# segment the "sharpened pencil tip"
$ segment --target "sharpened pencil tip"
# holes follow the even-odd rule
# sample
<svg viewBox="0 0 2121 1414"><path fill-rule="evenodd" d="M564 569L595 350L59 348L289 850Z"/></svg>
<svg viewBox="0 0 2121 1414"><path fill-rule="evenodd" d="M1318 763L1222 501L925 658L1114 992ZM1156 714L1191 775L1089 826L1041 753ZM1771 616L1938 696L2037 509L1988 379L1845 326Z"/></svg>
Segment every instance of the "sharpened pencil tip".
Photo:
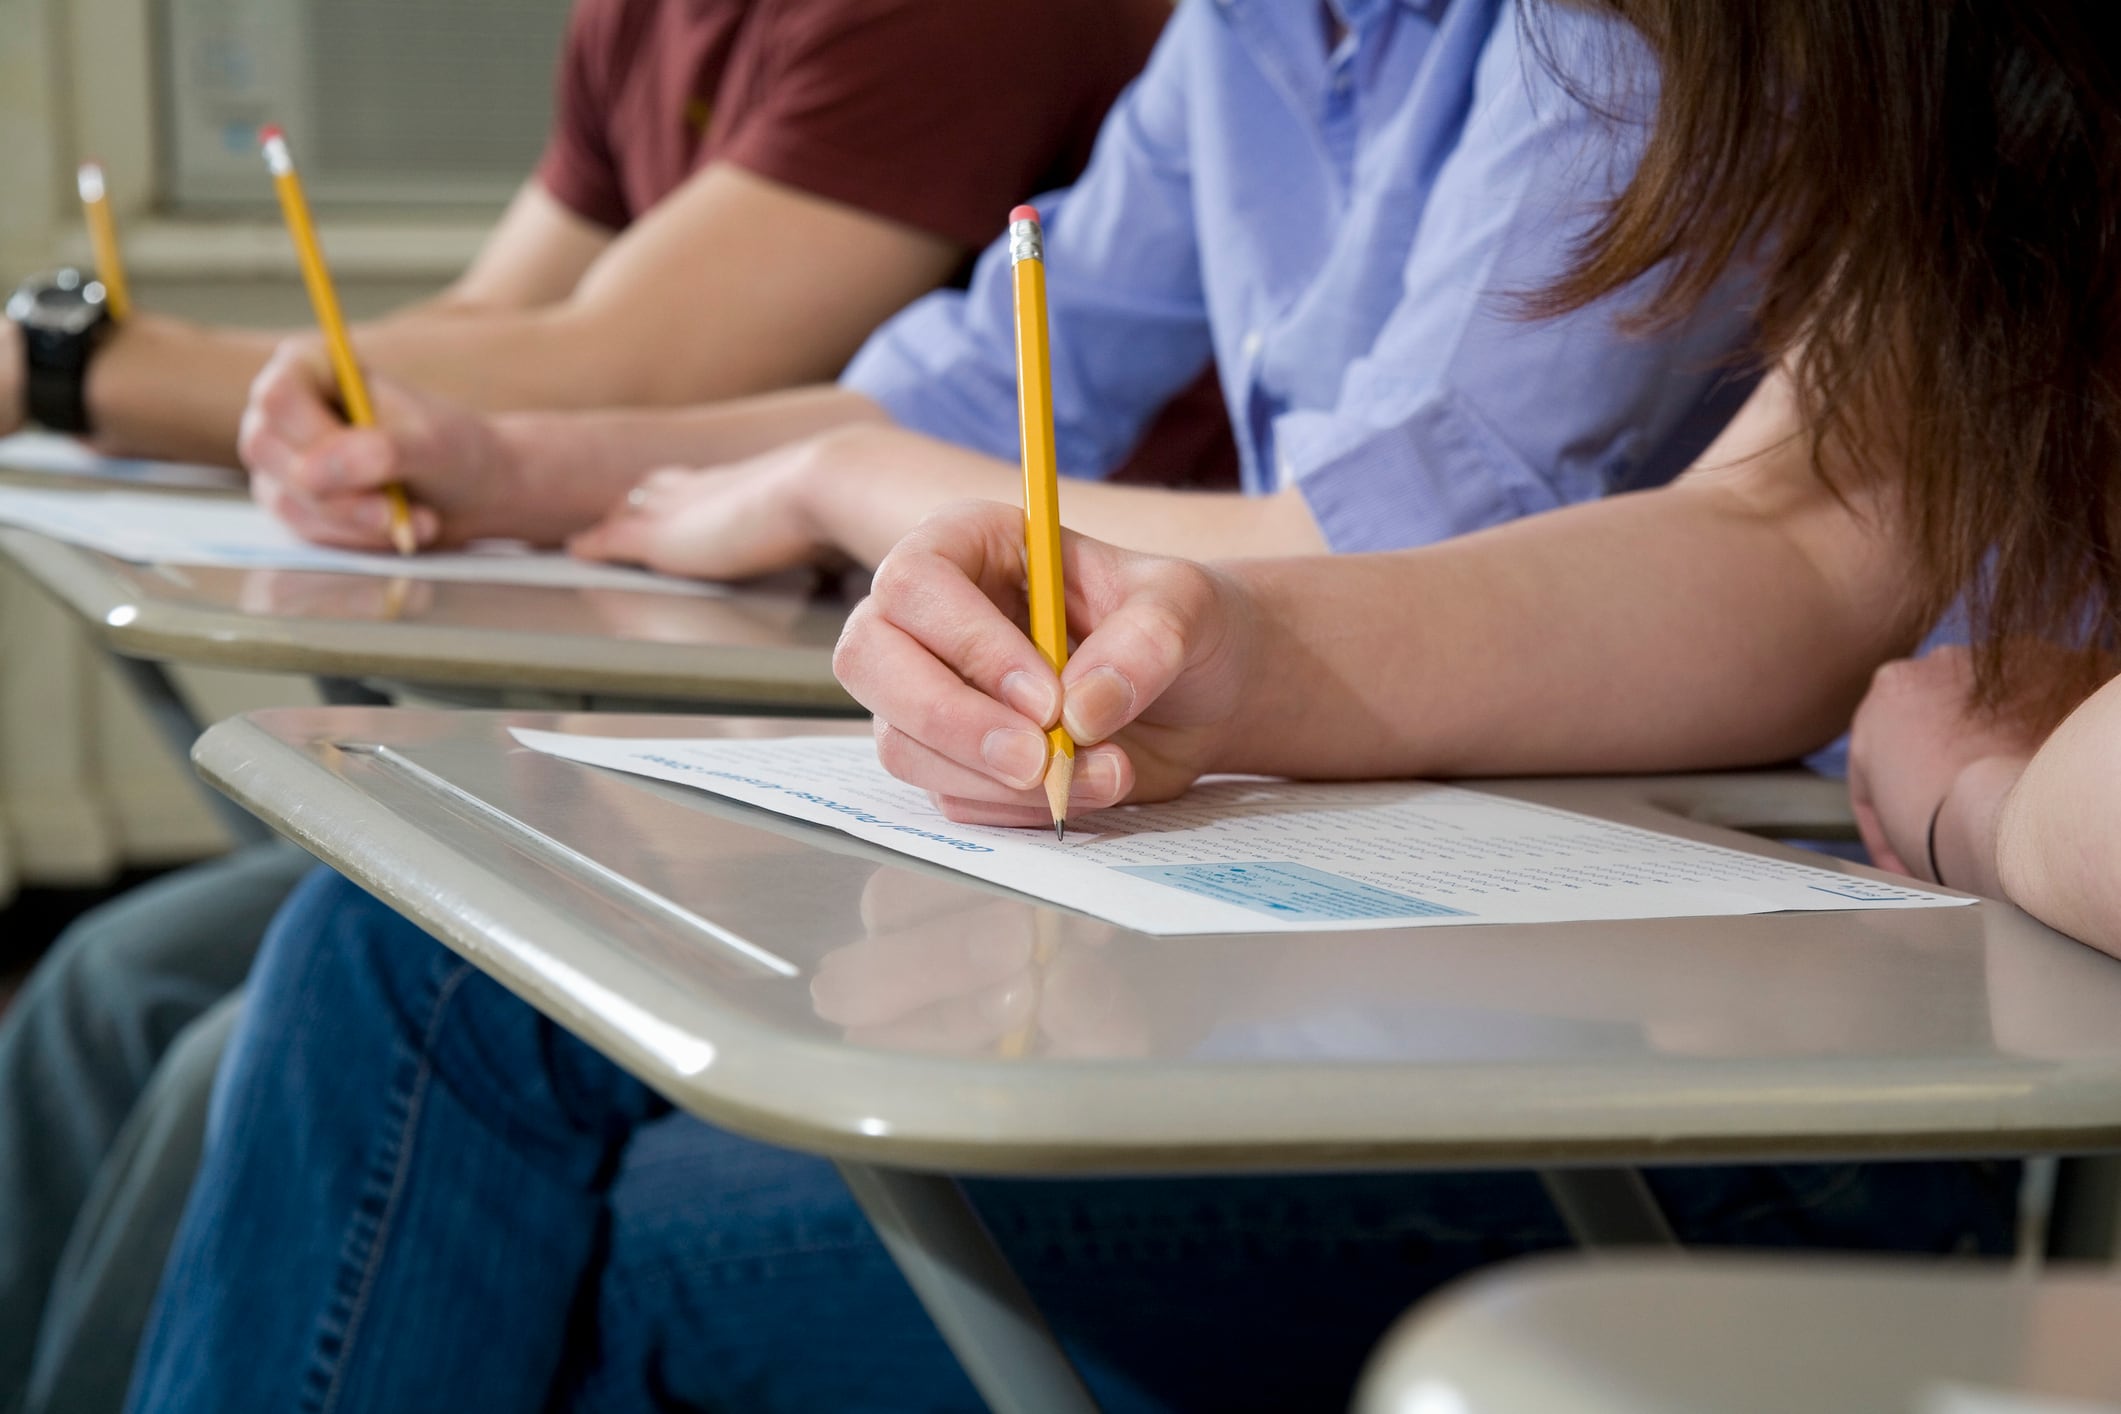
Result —
<svg viewBox="0 0 2121 1414"><path fill-rule="evenodd" d="M1064 843L1066 824L1065 819L1055 821L1056 840Z"/></svg>

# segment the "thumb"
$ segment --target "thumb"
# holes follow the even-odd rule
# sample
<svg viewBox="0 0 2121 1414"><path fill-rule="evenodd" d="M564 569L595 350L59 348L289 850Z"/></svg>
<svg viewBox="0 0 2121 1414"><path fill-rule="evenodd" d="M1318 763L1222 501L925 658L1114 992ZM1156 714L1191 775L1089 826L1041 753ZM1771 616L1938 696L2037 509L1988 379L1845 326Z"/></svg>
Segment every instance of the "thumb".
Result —
<svg viewBox="0 0 2121 1414"><path fill-rule="evenodd" d="M1085 613L1098 621L1071 656L1063 675L1063 722L1078 743L1106 741L1128 725L1178 681L1210 635L1216 597L1205 571L1188 563L1133 555L1091 542L1079 542L1073 559L1085 594ZM1101 586L1116 582L1118 593L1109 610L1098 616L1098 603L1110 593Z"/></svg>

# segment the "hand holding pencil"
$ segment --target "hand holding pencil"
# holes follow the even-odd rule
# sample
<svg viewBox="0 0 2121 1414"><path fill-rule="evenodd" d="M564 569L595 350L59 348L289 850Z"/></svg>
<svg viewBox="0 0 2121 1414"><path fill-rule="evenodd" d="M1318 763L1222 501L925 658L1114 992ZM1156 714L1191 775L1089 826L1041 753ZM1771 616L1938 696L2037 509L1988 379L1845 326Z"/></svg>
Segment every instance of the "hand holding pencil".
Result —
<svg viewBox="0 0 2121 1414"><path fill-rule="evenodd" d="M315 316L323 334L347 421L360 428L376 425L372 405L316 234L307 202L282 130L272 125L261 132L262 149L296 251ZM400 555L412 555L418 548L410 508L402 487L394 484L385 489L390 505L390 539Z"/></svg>
<svg viewBox="0 0 2121 1414"><path fill-rule="evenodd" d="M1288 746L1286 712L1307 702L1316 685L1302 672L1278 674L1270 665L1308 661L1270 594L1279 581L1247 564L1212 566L1135 552L1063 531L1061 545L1079 638L1059 675L1025 631L1023 564L1024 513L1015 505L980 500L952 505L930 515L886 557L838 643L833 667L844 688L874 715L879 763L929 796L948 819L965 823L1050 828L1053 813L1042 785L1049 758L1048 728L1063 721L1077 749L1070 812L1175 797L1206 770L1272 772Z"/></svg>
<svg viewBox="0 0 2121 1414"><path fill-rule="evenodd" d="M1009 243L1014 291L1021 448L1025 490L1026 558L1030 629L1034 644L1057 675L1067 663L1066 601L1062 567L1058 485L1044 269L1043 228L1036 209L1024 204L1010 212ZM1067 808L1075 767L1075 744L1065 725L1057 722L1048 732L1049 757L1044 783L1057 839L1065 840Z"/></svg>

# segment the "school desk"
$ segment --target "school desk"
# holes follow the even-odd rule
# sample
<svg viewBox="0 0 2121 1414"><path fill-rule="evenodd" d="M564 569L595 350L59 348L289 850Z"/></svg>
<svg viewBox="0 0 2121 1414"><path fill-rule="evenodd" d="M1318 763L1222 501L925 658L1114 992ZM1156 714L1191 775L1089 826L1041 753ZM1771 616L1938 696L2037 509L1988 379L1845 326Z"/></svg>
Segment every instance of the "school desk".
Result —
<svg viewBox="0 0 2121 1414"><path fill-rule="evenodd" d="M244 475L231 468L127 458L102 458L89 452L75 440L56 434L31 431L0 437L0 484L14 484L46 489L70 483L90 483L101 489L168 492L183 494L243 494Z"/></svg>
<svg viewBox="0 0 2121 1414"><path fill-rule="evenodd" d="M1626 1164L2098 1152L2121 1147L2121 965L1999 904L1933 910L1223 937L1143 938L812 827L681 788L585 767L515 746L508 725L644 736L780 733L817 727L757 720L324 708L260 711L212 727L193 755L207 779L693 1113L743 1133L834 1158L981 1391L1001 1410L1085 1410L1088 1397L954 1185L953 1174L1145 1174L1520 1165L1624 1180ZM813 1006L811 980L842 949L918 955L898 942L967 927L1029 935L1043 926L1053 944L1037 980L1037 1041L1017 1055L985 1038L961 1055L917 1017L852 1033ZM1713 825L1798 822L1820 804L1815 781L1761 774L1699 778L1511 782L1484 788L1757 851L1782 847ZM1627 1196L1593 1188L1590 1237L1626 1233ZM922 989L956 985L924 971Z"/></svg>
<svg viewBox="0 0 2121 1414"><path fill-rule="evenodd" d="M625 703L847 715L857 710L831 675L830 653L845 616L845 600L815 592L812 576L797 575L708 597L625 590L591 590L389 579L365 575L132 563L20 529L0 527L0 551L79 617L102 645L121 658L363 680L482 696L489 705L502 693L543 694L568 707Z"/></svg>
<svg viewBox="0 0 2121 1414"><path fill-rule="evenodd" d="M2095 1271L2016 1272L1992 1263L1721 1254L1683 1258L1624 1256L1533 1258L1480 1273L1429 1298L1387 1335L1366 1374L1356 1404L1358 1414L1781 1414L2080 1414L2121 1408L2121 1278Z"/></svg>
<svg viewBox="0 0 2121 1414"><path fill-rule="evenodd" d="M167 671L172 663L314 676L326 701L379 701L378 693L488 706L594 708L607 706L763 710L792 714L851 715L858 710L832 677L829 654L845 615L845 599L818 591L812 576L794 575L709 598L642 592L392 580L360 575L133 563L23 529L0 526L0 552L76 616L132 687L158 734L181 759L204 728ZM235 841L265 838L253 816L212 795L214 810Z"/></svg>

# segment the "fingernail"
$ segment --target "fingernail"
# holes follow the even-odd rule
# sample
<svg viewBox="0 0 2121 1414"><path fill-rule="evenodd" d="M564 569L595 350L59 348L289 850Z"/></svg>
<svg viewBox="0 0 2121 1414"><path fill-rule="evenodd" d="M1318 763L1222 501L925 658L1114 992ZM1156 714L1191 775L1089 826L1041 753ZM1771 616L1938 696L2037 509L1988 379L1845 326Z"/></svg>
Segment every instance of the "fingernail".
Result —
<svg viewBox="0 0 2121 1414"><path fill-rule="evenodd" d="M1014 728L996 728L983 739L981 753L990 768L1000 777L1011 784L1025 788L1035 786L1041 778L1046 764L1046 741L1038 734Z"/></svg>
<svg viewBox="0 0 2121 1414"><path fill-rule="evenodd" d="M1109 803L1117 799L1120 789L1120 764L1110 752L1101 750L1082 754L1078 760L1078 771L1073 781L1072 794L1087 802Z"/></svg>
<svg viewBox="0 0 2121 1414"><path fill-rule="evenodd" d="M1043 726L1053 721L1055 695L1057 685L1050 676L1042 678L1024 670L1015 670L1006 675L999 684L999 693L1002 701L1020 713Z"/></svg>
<svg viewBox="0 0 2121 1414"><path fill-rule="evenodd" d="M1079 743L1100 741L1123 725L1137 699L1134 685L1114 668L1104 665L1067 687L1063 720L1071 736Z"/></svg>

